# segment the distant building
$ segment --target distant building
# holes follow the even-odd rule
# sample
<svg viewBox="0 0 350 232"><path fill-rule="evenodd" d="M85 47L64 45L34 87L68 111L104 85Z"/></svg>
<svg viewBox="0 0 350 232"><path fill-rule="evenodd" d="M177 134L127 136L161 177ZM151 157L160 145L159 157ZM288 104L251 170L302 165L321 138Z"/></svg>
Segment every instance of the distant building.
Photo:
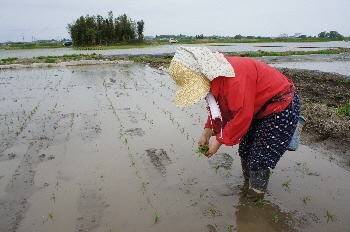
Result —
<svg viewBox="0 0 350 232"><path fill-rule="evenodd" d="M144 40L153 40L156 38L153 36L144 36Z"/></svg>

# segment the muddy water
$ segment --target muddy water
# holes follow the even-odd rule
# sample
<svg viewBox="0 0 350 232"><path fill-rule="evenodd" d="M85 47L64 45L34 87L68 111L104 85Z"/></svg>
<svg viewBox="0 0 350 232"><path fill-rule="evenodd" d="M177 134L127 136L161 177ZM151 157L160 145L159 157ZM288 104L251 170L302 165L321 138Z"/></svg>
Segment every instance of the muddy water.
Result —
<svg viewBox="0 0 350 232"><path fill-rule="evenodd" d="M220 51L229 53L240 52L248 52L261 50L264 51L273 51L277 52L290 51L314 51L340 47L343 48L350 48L350 42L338 41L333 41L331 42L308 42L298 43L296 42L290 43L222 43L189 44L169 44L142 48L122 49L100 50L75 50L74 48L44 49L7 50L6 50L0 48L0 59L12 57L23 58L31 58L41 56L62 56L66 54L91 54L93 53L105 55L114 55L123 56L144 54L165 54L174 53L179 46L207 46L212 52Z"/></svg>
<svg viewBox="0 0 350 232"><path fill-rule="evenodd" d="M268 188L269 192L263 205L246 202L244 195L245 190L236 147L221 147L218 154L209 159L195 154L196 144L206 117L204 102L184 109L177 108L172 104L174 85L168 75L158 70L132 63L124 63L115 65L72 67L60 69L1 70L0 85L0 129L1 135L0 152L0 231L200 231L346 231L349 227L350 187L348 183L350 173L338 165L334 154L316 151L302 145L297 152L287 152L274 170Z"/></svg>

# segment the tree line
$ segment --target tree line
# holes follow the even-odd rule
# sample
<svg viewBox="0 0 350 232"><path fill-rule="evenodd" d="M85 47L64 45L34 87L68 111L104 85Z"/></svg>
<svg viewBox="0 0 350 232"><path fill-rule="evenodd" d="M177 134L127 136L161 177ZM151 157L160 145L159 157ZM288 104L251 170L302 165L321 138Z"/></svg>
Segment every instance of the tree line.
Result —
<svg viewBox="0 0 350 232"><path fill-rule="evenodd" d="M328 32L325 31L318 34L319 39L320 38L335 38L341 40L345 39L344 38L344 36L340 34L336 31L332 31Z"/></svg>
<svg viewBox="0 0 350 232"><path fill-rule="evenodd" d="M136 22L130 18L125 14L121 15L116 18L113 17L113 12L109 10L108 14L108 18L104 18L100 15L94 16L82 16L74 22L76 23L68 24L67 28L73 42L74 46L104 45L114 45L122 43L139 43L143 42L144 37L143 33L144 29L144 21L142 20Z"/></svg>

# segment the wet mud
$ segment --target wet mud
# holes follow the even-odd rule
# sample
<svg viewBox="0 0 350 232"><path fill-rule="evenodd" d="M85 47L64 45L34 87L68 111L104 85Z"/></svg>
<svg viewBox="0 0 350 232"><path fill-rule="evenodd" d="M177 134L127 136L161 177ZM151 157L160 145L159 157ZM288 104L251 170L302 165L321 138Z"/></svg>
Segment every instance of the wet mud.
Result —
<svg viewBox="0 0 350 232"><path fill-rule="evenodd" d="M265 201L256 204L245 200L246 188L241 170L237 147L221 147L218 154L209 159L196 153L196 145L207 116L204 101L188 108L178 109L172 104L175 86L166 72L143 64L121 63L93 66L78 66L53 68L2 70L0 80L1 95L0 100L0 231L205 231L346 231L350 226L348 218L350 203L348 182L350 174L344 163L345 156L340 156L336 150L318 146L303 135L302 143L297 151L286 153L272 172ZM313 129L309 127L308 132L313 133Z"/></svg>

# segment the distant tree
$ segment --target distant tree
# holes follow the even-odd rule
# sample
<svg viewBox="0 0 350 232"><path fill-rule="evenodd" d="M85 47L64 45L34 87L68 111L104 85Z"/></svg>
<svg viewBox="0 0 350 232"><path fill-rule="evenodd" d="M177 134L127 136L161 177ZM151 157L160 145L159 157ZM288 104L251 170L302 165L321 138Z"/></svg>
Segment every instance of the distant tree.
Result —
<svg viewBox="0 0 350 232"><path fill-rule="evenodd" d="M71 37L75 44L80 45L84 44L84 33L83 29L85 26L85 19L82 15L79 19L78 18L74 24L68 24L68 29Z"/></svg>
<svg viewBox="0 0 350 232"><path fill-rule="evenodd" d="M340 34L336 31L330 31L329 36L331 38L338 38L338 37Z"/></svg>
<svg viewBox="0 0 350 232"><path fill-rule="evenodd" d="M95 23L96 25L96 41L97 39L96 43L101 44L102 44L102 35L103 29L102 31L103 27L102 29L103 23L103 17L99 15L98 16L97 14Z"/></svg>
<svg viewBox="0 0 350 232"><path fill-rule="evenodd" d="M140 21L138 21L137 24L137 29L138 39L141 43L142 42L144 38L143 34L144 28L144 21L142 20Z"/></svg>
<svg viewBox="0 0 350 232"><path fill-rule="evenodd" d="M320 38L329 38L329 33L328 33L325 31L318 34L319 39Z"/></svg>
<svg viewBox="0 0 350 232"><path fill-rule="evenodd" d="M336 31L330 31L329 36L331 38L335 38L339 40L344 40L344 36L340 34Z"/></svg>
<svg viewBox="0 0 350 232"><path fill-rule="evenodd" d="M104 19L101 15L93 16L88 15L84 17L82 16L73 23L72 24L68 24L67 28L75 46L93 45L102 44L108 45L109 44L116 44L119 42L123 42L128 43L135 40L137 32L140 41L143 41L143 36L144 24L143 19L137 23L137 28L135 22L125 14L120 16L117 18L113 18L113 11L108 11L108 17Z"/></svg>
<svg viewBox="0 0 350 232"><path fill-rule="evenodd" d="M135 39L136 35L135 34L136 30L135 29L135 22L130 19L126 14L119 16L115 21L118 41L121 42L128 42L131 40Z"/></svg>
<svg viewBox="0 0 350 232"><path fill-rule="evenodd" d="M242 39L243 37L243 36L239 34L235 36L234 35L234 39Z"/></svg>

